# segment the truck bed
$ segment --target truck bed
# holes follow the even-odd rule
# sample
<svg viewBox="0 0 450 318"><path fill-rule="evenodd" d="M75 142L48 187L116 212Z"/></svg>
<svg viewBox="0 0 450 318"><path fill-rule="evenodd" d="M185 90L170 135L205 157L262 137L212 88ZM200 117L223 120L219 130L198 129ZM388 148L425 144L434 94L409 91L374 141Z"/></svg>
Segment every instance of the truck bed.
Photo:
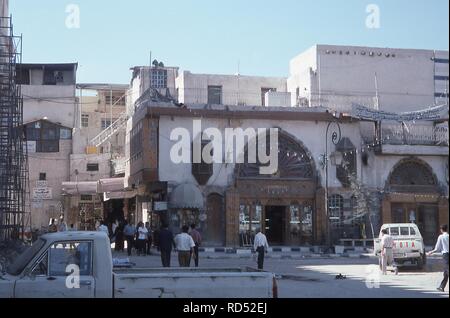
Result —
<svg viewBox="0 0 450 318"><path fill-rule="evenodd" d="M212 269L202 268L169 268L163 269L159 268L155 269L147 268L125 269L114 269L113 274L114 298L269 298L273 297L274 274L260 271L247 267L245 268L216 268Z"/></svg>

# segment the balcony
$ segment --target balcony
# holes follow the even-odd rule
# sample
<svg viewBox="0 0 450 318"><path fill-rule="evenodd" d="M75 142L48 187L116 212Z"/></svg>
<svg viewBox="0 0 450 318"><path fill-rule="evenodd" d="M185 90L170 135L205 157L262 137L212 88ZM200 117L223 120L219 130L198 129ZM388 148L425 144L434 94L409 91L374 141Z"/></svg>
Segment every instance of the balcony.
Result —
<svg viewBox="0 0 450 318"><path fill-rule="evenodd" d="M381 154L410 155L429 155L448 156L449 152L449 136L448 123L437 125L409 122L405 123L382 123L379 132L381 142L377 148L377 153Z"/></svg>

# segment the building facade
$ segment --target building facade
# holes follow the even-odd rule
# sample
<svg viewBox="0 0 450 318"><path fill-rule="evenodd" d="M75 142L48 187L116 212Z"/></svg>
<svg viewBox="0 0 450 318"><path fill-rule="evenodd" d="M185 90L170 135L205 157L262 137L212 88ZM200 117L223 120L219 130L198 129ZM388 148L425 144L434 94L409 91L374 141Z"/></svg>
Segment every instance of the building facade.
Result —
<svg viewBox="0 0 450 318"><path fill-rule="evenodd" d="M49 224L51 219L59 219L64 213L63 199L61 187L61 183L69 179L70 156L72 152L72 133L76 123L76 77L77 63L69 64L22 64L18 66L18 82L21 86L23 97L23 118L26 135L29 167L29 179L31 218L31 228L36 229L46 228Z"/></svg>

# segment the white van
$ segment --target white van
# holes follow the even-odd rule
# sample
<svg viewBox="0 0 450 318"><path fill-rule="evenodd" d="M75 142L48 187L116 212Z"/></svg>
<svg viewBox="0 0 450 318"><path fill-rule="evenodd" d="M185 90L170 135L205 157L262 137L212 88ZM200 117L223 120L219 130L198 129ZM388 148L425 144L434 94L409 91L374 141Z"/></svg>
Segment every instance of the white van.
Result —
<svg viewBox="0 0 450 318"><path fill-rule="evenodd" d="M374 240L374 251L375 255L379 256L381 252L381 244L382 230L387 229L389 234L393 237L394 241L393 253L396 264L400 266L406 263L415 264L421 270L426 263L426 256L425 247L422 236L416 224L410 223L399 223L397 224L384 224L381 228L379 238Z"/></svg>

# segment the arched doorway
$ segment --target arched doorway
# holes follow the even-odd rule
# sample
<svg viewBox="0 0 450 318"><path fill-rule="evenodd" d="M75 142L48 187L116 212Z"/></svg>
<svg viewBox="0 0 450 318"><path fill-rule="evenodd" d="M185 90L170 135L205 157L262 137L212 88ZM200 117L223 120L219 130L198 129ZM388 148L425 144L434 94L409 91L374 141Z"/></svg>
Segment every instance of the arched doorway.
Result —
<svg viewBox="0 0 450 318"><path fill-rule="evenodd" d="M203 224L203 241L209 246L223 246L225 242L225 224L224 201L223 196L216 193L212 193L207 196L206 215L206 220L201 220Z"/></svg>
<svg viewBox="0 0 450 318"><path fill-rule="evenodd" d="M278 168L273 175L264 175L260 174L261 163L244 163L236 166L235 174L237 191L239 195L240 206L239 211L239 232L241 245L250 245L257 229L261 228L266 235L271 245L288 245L295 246L313 244L313 229L315 202L315 195L317 180L316 168L311 154L301 142L289 134L280 130L278 138ZM246 150L244 158L248 158L248 151ZM267 148L271 148L268 143Z"/></svg>
<svg viewBox="0 0 450 318"><path fill-rule="evenodd" d="M389 193L391 202L391 223L415 223L417 224L426 244L431 246L435 242L439 229L439 210L438 206L439 190L437 179L433 172L432 168L425 162L416 158L408 158L401 161L395 165L390 174L386 186L386 192Z"/></svg>

